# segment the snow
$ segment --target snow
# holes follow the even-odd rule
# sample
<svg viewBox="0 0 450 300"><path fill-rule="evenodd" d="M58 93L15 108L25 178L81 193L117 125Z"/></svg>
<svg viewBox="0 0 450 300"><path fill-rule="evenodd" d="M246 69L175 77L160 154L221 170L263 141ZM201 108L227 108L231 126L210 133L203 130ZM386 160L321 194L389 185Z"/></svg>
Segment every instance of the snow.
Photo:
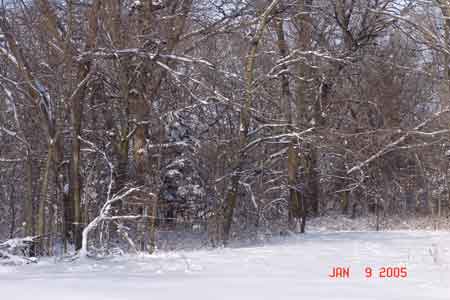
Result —
<svg viewBox="0 0 450 300"><path fill-rule="evenodd" d="M13 99L13 95L12 92L8 89L3 87L3 91L6 93L7 97L8 101L9 100Z"/></svg>
<svg viewBox="0 0 450 300"><path fill-rule="evenodd" d="M199 186L201 185L193 184L186 184L188 185L180 186L177 191L180 195L181 196L185 196L191 193L195 195L201 196L204 194L204 190Z"/></svg>
<svg viewBox="0 0 450 300"><path fill-rule="evenodd" d="M63 188L63 192L64 194L68 194L69 192L69 185L70 184L66 183Z"/></svg>
<svg viewBox="0 0 450 300"><path fill-rule="evenodd" d="M183 175L177 170L175 169L171 169L169 170L165 173L166 175L167 176L171 178L181 176Z"/></svg>
<svg viewBox="0 0 450 300"><path fill-rule="evenodd" d="M178 168L184 168L184 167L186 163L186 159L182 158L183 159L177 159L171 162L167 167L167 169Z"/></svg>
<svg viewBox="0 0 450 300"><path fill-rule="evenodd" d="M22 265L28 263L36 262L35 258L22 257L23 253L27 251L28 247L30 246L34 239L34 237L26 237L24 238L16 238L10 239L0 243L0 265Z"/></svg>
<svg viewBox="0 0 450 300"><path fill-rule="evenodd" d="M6 49L0 46L0 52L8 58L13 64L18 65L18 63L15 57Z"/></svg>
<svg viewBox="0 0 450 300"><path fill-rule="evenodd" d="M377 220L376 215L372 215L361 217L353 218L334 213L307 220L307 227L309 231L369 231L376 230L376 226ZM413 230L431 231L437 229L447 230L450 229L450 218L444 216L440 218L434 218L431 216L408 216L407 218L398 216L393 216L385 217L381 215L379 218L379 226L382 231L402 230L415 231Z"/></svg>
<svg viewBox="0 0 450 300"><path fill-rule="evenodd" d="M15 248L24 247L33 242L33 237L27 237L23 238L16 238L10 239L2 243L0 243L0 248Z"/></svg>
<svg viewBox="0 0 450 300"><path fill-rule="evenodd" d="M449 298L450 234L445 232L417 231L397 231L393 232L319 232L281 239L263 246L253 247L166 253L160 252L155 255L125 256L101 260L83 259L71 262L59 262L44 260L39 263L18 267L0 267L0 287L2 299L17 300L26 298L24 291L36 300L73 299L89 299L104 300L149 298L154 299L305 299L313 300L332 299L383 299L436 300ZM380 267L407 267L408 278L365 278L364 267L370 267L376 272ZM332 279L327 276L334 266L351 267L350 279Z"/></svg>

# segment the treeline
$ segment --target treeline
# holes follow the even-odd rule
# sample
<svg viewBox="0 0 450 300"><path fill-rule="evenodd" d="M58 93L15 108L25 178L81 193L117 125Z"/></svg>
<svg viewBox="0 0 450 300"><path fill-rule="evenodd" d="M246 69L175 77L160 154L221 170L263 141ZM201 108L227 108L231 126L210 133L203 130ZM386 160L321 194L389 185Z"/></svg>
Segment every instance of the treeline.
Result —
<svg viewBox="0 0 450 300"><path fill-rule="evenodd" d="M427 215L439 218L447 214L449 203L450 4L447 0L424 1L364 0L274 0L270 1L204 0L141 1L115 0L46 0L18 1L2 1L0 18L0 239L35 236L35 253L41 255L73 250L108 252L119 245L122 249L153 252L167 231L201 236L213 246L226 245L232 240L289 232L304 232L308 218L336 212L353 217L371 214L414 216Z"/></svg>

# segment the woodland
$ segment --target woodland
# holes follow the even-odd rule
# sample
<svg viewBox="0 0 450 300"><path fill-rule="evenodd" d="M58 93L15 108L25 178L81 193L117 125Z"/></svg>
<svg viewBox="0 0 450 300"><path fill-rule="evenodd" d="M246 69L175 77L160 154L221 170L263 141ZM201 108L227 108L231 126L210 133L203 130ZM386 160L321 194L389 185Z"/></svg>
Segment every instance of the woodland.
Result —
<svg viewBox="0 0 450 300"><path fill-rule="evenodd" d="M31 256L52 256L76 252L85 255L177 249L190 241L209 247L227 246L232 243L308 232L308 221L325 216L393 218L411 219L425 217L435 224L449 217L450 189L450 1L442 0L135 0L2 0L0 8L0 258L4 249L20 246Z"/></svg>

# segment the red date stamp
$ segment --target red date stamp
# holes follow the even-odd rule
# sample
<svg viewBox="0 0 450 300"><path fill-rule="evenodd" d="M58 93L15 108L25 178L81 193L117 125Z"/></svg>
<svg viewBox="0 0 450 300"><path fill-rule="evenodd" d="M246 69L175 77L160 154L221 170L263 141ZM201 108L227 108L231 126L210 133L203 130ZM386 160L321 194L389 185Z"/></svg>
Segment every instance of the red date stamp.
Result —
<svg viewBox="0 0 450 300"><path fill-rule="evenodd" d="M381 267L377 269L370 267L364 267L364 274L366 278L372 278L376 277L381 278L397 278L399 279L408 277L408 271L406 267L394 267L388 266L390 267ZM336 279L347 279L351 277L351 267L341 267L337 266L332 268L332 269L328 275L329 278Z"/></svg>
<svg viewBox="0 0 450 300"><path fill-rule="evenodd" d="M405 267L382 267L377 270L376 269L375 276L377 273L379 278L407 278L408 276L407 268ZM370 278L374 276L374 270L370 267L365 267L365 274L366 278Z"/></svg>

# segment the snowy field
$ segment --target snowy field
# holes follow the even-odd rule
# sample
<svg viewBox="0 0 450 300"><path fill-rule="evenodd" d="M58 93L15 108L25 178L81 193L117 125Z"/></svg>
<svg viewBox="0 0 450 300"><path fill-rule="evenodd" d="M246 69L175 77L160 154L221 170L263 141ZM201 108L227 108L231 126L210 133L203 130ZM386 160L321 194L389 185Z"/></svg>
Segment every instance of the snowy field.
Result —
<svg viewBox="0 0 450 300"><path fill-rule="evenodd" d="M11 300L39 299L56 300L173 299L312 299L359 299L375 299L379 300L396 299L421 300L450 299L450 233L418 231L398 231L394 232L369 232L309 233L301 237L290 238L260 247L238 248L184 252L162 253L152 256L117 257L112 259L65 262L42 261L38 264L15 267L0 267L0 299ZM379 270L383 267L406 267L407 278L379 278ZM338 279L328 277L333 267L350 267L350 277ZM373 278L366 278L365 267L372 267Z"/></svg>

